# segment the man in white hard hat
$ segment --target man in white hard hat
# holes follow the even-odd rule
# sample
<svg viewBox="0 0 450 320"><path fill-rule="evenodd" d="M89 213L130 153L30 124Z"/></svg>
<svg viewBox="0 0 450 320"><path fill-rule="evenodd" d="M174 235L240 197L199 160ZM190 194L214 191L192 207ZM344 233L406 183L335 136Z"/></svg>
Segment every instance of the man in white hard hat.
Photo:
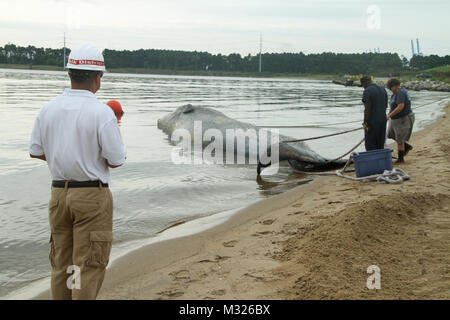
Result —
<svg viewBox="0 0 450 320"><path fill-rule="evenodd" d="M101 287L109 259L113 237L112 227L113 217L113 201L109 186L110 179L109 168L119 167L125 162L126 153L114 112L109 107L98 100L94 94L99 90L103 73L105 69L103 56L99 50L89 45L82 45L73 50L70 54L67 66L71 83L71 89L67 89L41 108L35 121L29 151L31 157L46 160L53 180L49 205L49 218L51 233L50 241L51 247L49 256L52 269L51 278L52 299L95 299Z"/></svg>

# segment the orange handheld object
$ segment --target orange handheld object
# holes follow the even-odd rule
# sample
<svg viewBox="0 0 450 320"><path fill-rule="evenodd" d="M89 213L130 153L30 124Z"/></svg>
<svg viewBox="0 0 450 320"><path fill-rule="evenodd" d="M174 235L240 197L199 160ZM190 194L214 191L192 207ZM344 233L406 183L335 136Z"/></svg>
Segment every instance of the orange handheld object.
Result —
<svg viewBox="0 0 450 320"><path fill-rule="evenodd" d="M124 112L120 103L116 100L111 100L106 103L113 111L118 119L119 121L122 116L123 116Z"/></svg>

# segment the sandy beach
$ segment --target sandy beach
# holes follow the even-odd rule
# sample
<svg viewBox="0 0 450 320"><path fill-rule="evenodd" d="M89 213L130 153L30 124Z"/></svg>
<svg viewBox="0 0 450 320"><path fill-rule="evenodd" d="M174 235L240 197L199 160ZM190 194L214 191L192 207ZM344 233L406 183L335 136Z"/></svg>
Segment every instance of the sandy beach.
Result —
<svg viewBox="0 0 450 320"><path fill-rule="evenodd" d="M237 213L221 225L197 234L153 244L134 251L115 262L108 271L99 298L104 299L450 299L450 204L449 192L450 130L449 105L446 106L446 114L433 124L413 135L411 142L415 149L406 157L406 163L399 166L411 176L411 180L399 185L389 185L372 182L356 182L333 176L319 177L309 184L259 202ZM381 270L381 290L370 290L366 288L367 268L376 264ZM48 298L47 293L38 298Z"/></svg>

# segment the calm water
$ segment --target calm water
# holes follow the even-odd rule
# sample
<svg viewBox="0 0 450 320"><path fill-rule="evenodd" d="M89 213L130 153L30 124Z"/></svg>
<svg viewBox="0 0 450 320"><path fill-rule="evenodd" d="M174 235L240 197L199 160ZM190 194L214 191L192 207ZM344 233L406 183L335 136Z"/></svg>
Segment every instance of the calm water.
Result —
<svg viewBox="0 0 450 320"><path fill-rule="evenodd" d="M172 148L165 134L156 128L157 119L186 103L213 107L234 118L263 126L304 126L300 128L282 128L281 133L300 138L336 132L359 126L362 118L361 89L340 87L323 81L165 76L150 76L105 74L98 96L102 101L117 99L124 105L125 114L120 128L128 151L127 165L113 171L111 188L115 199L114 227L115 235L115 251L128 249L174 223L238 208L306 182L312 178L294 174L286 167L280 173L263 181L257 180L255 166L173 165L170 155ZM69 85L67 75L62 72L0 70L0 203L0 297L49 275L48 250L49 231L47 211L51 178L45 163L28 158L28 143L33 122L39 108ZM416 129L430 122L440 114L443 104L450 96L446 93L411 92L416 115L417 123ZM333 157L345 152L360 140L361 131L343 136L314 141L309 145L323 156Z"/></svg>

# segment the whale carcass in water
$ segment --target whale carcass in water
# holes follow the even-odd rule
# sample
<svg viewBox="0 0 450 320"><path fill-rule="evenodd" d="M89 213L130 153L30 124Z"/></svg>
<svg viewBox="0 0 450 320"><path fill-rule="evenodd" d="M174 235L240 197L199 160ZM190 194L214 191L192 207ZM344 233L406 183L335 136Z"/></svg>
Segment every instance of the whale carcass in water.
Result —
<svg viewBox="0 0 450 320"><path fill-rule="evenodd" d="M203 147L211 143L215 139L204 139L204 133L211 129L222 134L226 140L227 134L227 130L237 130L241 129L241 133L250 130L258 132L257 138L259 139L261 131L266 131L268 137L269 145L273 139L270 132L250 124L233 119L214 109L208 107L194 106L189 104L180 107L171 113L158 120L158 128L168 134L170 140L174 141L171 136L178 130L184 130L189 133L189 137L195 137L195 123L201 123L201 134ZM284 142L295 139L283 135L279 135L277 144L279 155L279 161L287 161L294 170L307 171L314 171L327 170L339 168L344 166L345 161L341 160L337 161L330 161L316 153L304 142ZM260 152L253 149L246 142L245 149L233 148L237 154L240 150L244 153L246 158L252 156L252 152L256 152L255 156L258 162L258 175L260 172L260 168L270 165L270 163L263 164L259 157ZM271 153L271 148L269 147L265 151L270 158ZM224 141L223 146L224 150L230 142ZM234 137L234 146L236 146L237 137Z"/></svg>

